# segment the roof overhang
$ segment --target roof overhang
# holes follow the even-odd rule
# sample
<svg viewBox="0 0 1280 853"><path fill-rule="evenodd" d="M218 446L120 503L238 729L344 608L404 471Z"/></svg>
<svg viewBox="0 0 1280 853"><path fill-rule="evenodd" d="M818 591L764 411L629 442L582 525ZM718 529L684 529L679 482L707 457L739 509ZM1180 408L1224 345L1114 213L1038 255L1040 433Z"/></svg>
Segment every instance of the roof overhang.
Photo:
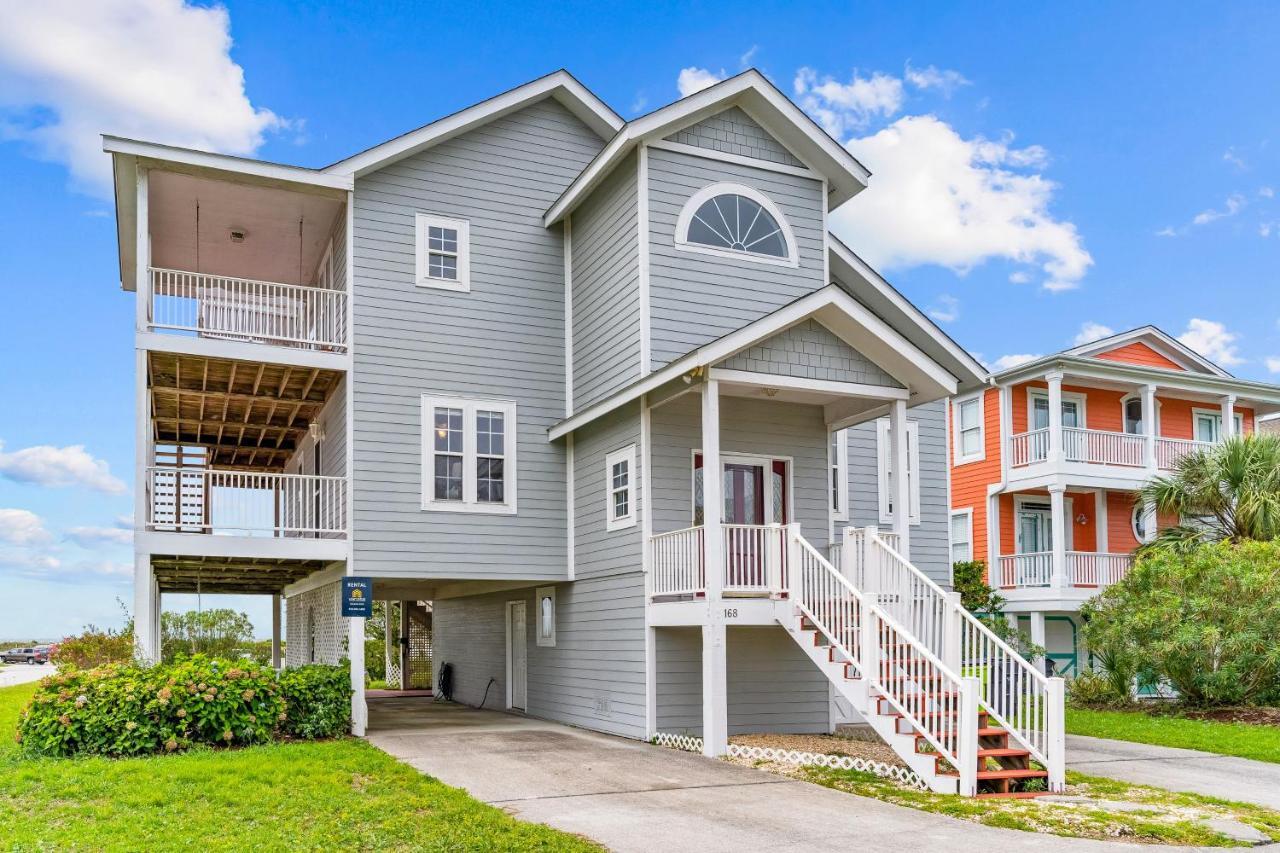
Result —
<svg viewBox="0 0 1280 853"><path fill-rule="evenodd" d="M544 215L544 225L553 225L574 209L637 144L661 139L672 132L699 121L731 106L739 106L760 123L803 162L828 181L828 209L834 209L867 186L871 173L760 73L752 69L627 123L567 189Z"/></svg>
<svg viewBox="0 0 1280 853"><path fill-rule="evenodd" d="M911 406L953 395L959 387L956 377L895 329L839 287L831 285L814 292L730 334L699 348L634 382L607 398L576 413L549 428L549 438L554 441L636 399L698 368L710 368L727 358L804 320L813 318L880 367L908 390ZM858 388L850 386L850 396L856 395Z"/></svg>
<svg viewBox="0 0 1280 853"><path fill-rule="evenodd" d="M623 125L623 120L599 98L565 70L559 70L438 120L326 167L322 172L333 175L361 176L432 147L482 125L549 97L554 98L604 140L614 136Z"/></svg>
<svg viewBox="0 0 1280 853"><path fill-rule="evenodd" d="M985 383L988 372L983 366L868 264L832 234L828 234L830 270L832 277L858 300L957 378L960 393L971 390Z"/></svg>
<svg viewBox="0 0 1280 853"><path fill-rule="evenodd" d="M1189 371L1210 373L1222 377L1230 377L1231 374L1213 362L1188 347L1176 338L1153 325L1148 325L1110 336L1065 350L1062 355L1088 357L1132 343L1142 343Z"/></svg>
<svg viewBox="0 0 1280 853"><path fill-rule="evenodd" d="M326 174L316 170L104 135L102 149L112 157L120 277L122 290L133 291L136 287L137 211L137 178L139 169L155 169L236 183L317 194L344 200L355 184L350 176Z"/></svg>

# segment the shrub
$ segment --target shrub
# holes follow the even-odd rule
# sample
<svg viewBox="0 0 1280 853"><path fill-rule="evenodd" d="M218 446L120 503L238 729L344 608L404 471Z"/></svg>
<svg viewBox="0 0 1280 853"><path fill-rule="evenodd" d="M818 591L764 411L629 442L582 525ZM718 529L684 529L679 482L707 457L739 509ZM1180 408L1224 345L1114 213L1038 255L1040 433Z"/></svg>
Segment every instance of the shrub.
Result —
<svg viewBox="0 0 1280 853"><path fill-rule="evenodd" d="M128 664L111 664L89 670L67 669L43 681L19 720L18 738L30 753L58 756L85 754L122 756L181 750L193 745L228 746L267 742L284 720L285 701L272 671L247 661L223 661L199 656L149 668Z"/></svg>
<svg viewBox="0 0 1280 853"><path fill-rule="evenodd" d="M1129 694L1127 690L1117 691L1115 683L1103 673L1085 669L1068 682L1067 699L1073 705L1080 707L1119 707L1129 703Z"/></svg>
<svg viewBox="0 0 1280 853"><path fill-rule="evenodd" d="M66 638L59 643L53 655L53 661L61 667L71 666L81 669L88 669L112 663L126 663L132 661L134 652L132 622L122 630L101 629L89 624L81 634Z"/></svg>
<svg viewBox="0 0 1280 853"><path fill-rule="evenodd" d="M352 692L349 664L338 665L313 664L284 670L280 675L280 682L287 705L284 733L294 738L311 739L337 737L349 730L351 723L351 704Z"/></svg>
<svg viewBox="0 0 1280 853"><path fill-rule="evenodd" d="M1275 694L1280 678L1280 594L1280 541L1203 544L1184 552L1157 549L1141 555L1128 575L1085 606L1085 636L1090 648L1112 663L1112 681L1166 681L1190 704L1247 704Z"/></svg>
<svg viewBox="0 0 1280 853"><path fill-rule="evenodd" d="M161 614L161 643L162 659L168 661L199 654L220 658L240 657L242 649L253 644L253 627L247 615L228 608L215 608L207 610L180 612L166 611Z"/></svg>
<svg viewBox="0 0 1280 853"><path fill-rule="evenodd" d="M979 560L953 562L952 581L954 590L960 593L963 606L968 610L975 613L992 614L1000 613L1006 601L986 582L986 563Z"/></svg>

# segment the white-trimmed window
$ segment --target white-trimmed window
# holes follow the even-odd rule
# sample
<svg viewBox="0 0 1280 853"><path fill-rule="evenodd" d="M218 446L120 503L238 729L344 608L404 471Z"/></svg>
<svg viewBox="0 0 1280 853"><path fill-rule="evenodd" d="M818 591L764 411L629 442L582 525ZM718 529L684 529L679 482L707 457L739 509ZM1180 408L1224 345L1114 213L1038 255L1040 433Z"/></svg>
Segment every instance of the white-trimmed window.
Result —
<svg viewBox="0 0 1280 853"><path fill-rule="evenodd" d="M422 400L423 437L423 509L434 510L505 514L516 512L516 406L513 402L477 400L423 395Z"/></svg>
<svg viewBox="0 0 1280 853"><path fill-rule="evenodd" d="M675 245L679 249L793 267L798 265L795 238L781 210L768 197L751 187L734 183L716 183L699 190L686 203L677 219Z"/></svg>
<svg viewBox="0 0 1280 853"><path fill-rule="evenodd" d="M829 450L830 470L831 507L833 518L840 521L848 521L848 437L846 429L831 433L831 441Z"/></svg>
<svg viewBox="0 0 1280 853"><path fill-rule="evenodd" d="M961 464L985 459L984 401L982 391L975 395L953 401L952 408L952 418L954 453L953 464Z"/></svg>
<svg viewBox="0 0 1280 853"><path fill-rule="evenodd" d="M892 463L890 418L882 418L877 421L877 439L879 514L881 523L891 523L893 519L894 472ZM908 467L907 474L910 505L908 519L910 524L920 524L920 502L919 479L916 473L919 469L918 438L918 422L907 420L906 427Z"/></svg>
<svg viewBox="0 0 1280 853"><path fill-rule="evenodd" d="M635 465L636 449L635 445L629 445L606 455L605 464L606 498L606 528L610 531L633 527L637 522L635 495Z"/></svg>
<svg viewBox="0 0 1280 853"><path fill-rule="evenodd" d="M469 292L469 221L453 219L418 212L415 229L416 275L417 285L465 292Z"/></svg>
<svg viewBox="0 0 1280 853"><path fill-rule="evenodd" d="M554 647L556 643L556 588L552 586L536 588L536 646Z"/></svg>
<svg viewBox="0 0 1280 853"><path fill-rule="evenodd" d="M950 537L951 559L952 563L972 561L973 557L973 535L972 525L973 513L972 509L954 510L950 516Z"/></svg>

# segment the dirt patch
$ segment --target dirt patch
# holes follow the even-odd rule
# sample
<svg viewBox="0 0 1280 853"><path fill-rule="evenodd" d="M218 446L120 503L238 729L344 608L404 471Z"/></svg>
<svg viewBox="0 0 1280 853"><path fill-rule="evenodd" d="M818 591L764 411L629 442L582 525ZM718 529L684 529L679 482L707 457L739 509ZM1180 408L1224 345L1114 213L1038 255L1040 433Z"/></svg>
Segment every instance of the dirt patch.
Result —
<svg viewBox="0 0 1280 853"><path fill-rule="evenodd" d="M829 735L809 734L745 734L732 736L729 741L740 745L862 758L900 767L907 766L893 750L882 742Z"/></svg>
<svg viewBox="0 0 1280 853"><path fill-rule="evenodd" d="M1190 719L1280 727L1280 708L1270 707L1241 707L1237 708L1222 708L1198 710L1194 709L1181 709L1176 715Z"/></svg>

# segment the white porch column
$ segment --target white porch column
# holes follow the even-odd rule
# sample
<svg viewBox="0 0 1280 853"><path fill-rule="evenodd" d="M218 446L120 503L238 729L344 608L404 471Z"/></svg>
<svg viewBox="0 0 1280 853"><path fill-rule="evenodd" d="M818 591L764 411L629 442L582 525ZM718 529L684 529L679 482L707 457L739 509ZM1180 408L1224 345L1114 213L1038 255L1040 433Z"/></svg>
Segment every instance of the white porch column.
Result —
<svg viewBox="0 0 1280 853"><path fill-rule="evenodd" d="M1048 386L1049 428L1049 448L1048 457L1051 462L1060 463L1065 459L1063 437L1062 410L1062 386L1063 374L1059 372L1052 372L1046 375Z"/></svg>
<svg viewBox="0 0 1280 853"><path fill-rule="evenodd" d="M1000 557L1001 546L1000 537L1000 518L1001 514L1000 493L995 493L987 496L988 508L987 530L988 584L995 587L999 587Z"/></svg>
<svg viewBox="0 0 1280 853"><path fill-rule="evenodd" d="M1067 523L1064 494L1065 490L1063 486L1050 486L1049 491L1051 502L1051 538L1052 542L1051 587L1057 589L1065 588L1067 584L1066 567L1066 549Z"/></svg>
<svg viewBox="0 0 1280 853"><path fill-rule="evenodd" d="M365 630L365 619L361 617L352 617L347 619L349 632L348 651L352 689L352 734L359 737L364 736L367 724L367 707L365 695L365 654L364 650Z"/></svg>
<svg viewBox="0 0 1280 853"><path fill-rule="evenodd" d="M726 627L721 619L715 618L702 626L703 755L713 757L721 756L727 753L727 656L726 652L727 638Z"/></svg>
<svg viewBox="0 0 1280 853"><path fill-rule="evenodd" d="M1157 467L1156 443L1157 431L1157 411L1155 395L1157 390L1155 384L1147 384L1141 389L1142 401L1142 424L1146 442L1144 456L1144 465L1153 473Z"/></svg>
<svg viewBox="0 0 1280 853"><path fill-rule="evenodd" d="M1099 489L1094 492L1095 504L1095 550L1099 553L1109 553L1108 515L1107 510L1107 490Z"/></svg>
<svg viewBox="0 0 1280 853"><path fill-rule="evenodd" d="M892 528L899 538L898 550L905 558L910 559L910 483L907 475L909 455L906 412L907 408L906 401L899 399L893 401L890 408L890 443L893 492L892 500L894 509L893 513Z"/></svg>
<svg viewBox="0 0 1280 853"><path fill-rule="evenodd" d="M718 611L724 580L722 517L723 508L718 380L707 379L702 388L702 416L703 496L706 599L711 613Z"/></svg>
<svg viewBox="0 0 1280 853"><path fill-rule="evenodd" d="M1235 428L1234 407L1236 400L1236 395L1225 395L1221 401L1221 424L1220 435L1223 440L1232 437L1235 433Z"/></svg>
<svg viewBox="0 0 1280 853"><path fill-rule="evenodd" d="M281 656L282 596L275 593L272 597L272 625L271 648L271 664L274 669L280 670L282 661Z"/></svg>
<svg viewBox="0 0 1280 853"><path fill-rule="evenodd" d="M1030 638L1032 643L1047 650L1046 641L1046 623L1044 611L1031 611L1030 616ZM1037 657L1032 663L1043 673L1045 669L1045 658Z"/></svg>
<svg viewBox="0 0 1280 853"><path fill-rule="evenodd" d="M158 596L150 554L145 552L137 552L135 556L134 579L134 634L135 656L140 663L151 665L159 662L159 645L157 641L156 608L156 600Z"/></svg>

